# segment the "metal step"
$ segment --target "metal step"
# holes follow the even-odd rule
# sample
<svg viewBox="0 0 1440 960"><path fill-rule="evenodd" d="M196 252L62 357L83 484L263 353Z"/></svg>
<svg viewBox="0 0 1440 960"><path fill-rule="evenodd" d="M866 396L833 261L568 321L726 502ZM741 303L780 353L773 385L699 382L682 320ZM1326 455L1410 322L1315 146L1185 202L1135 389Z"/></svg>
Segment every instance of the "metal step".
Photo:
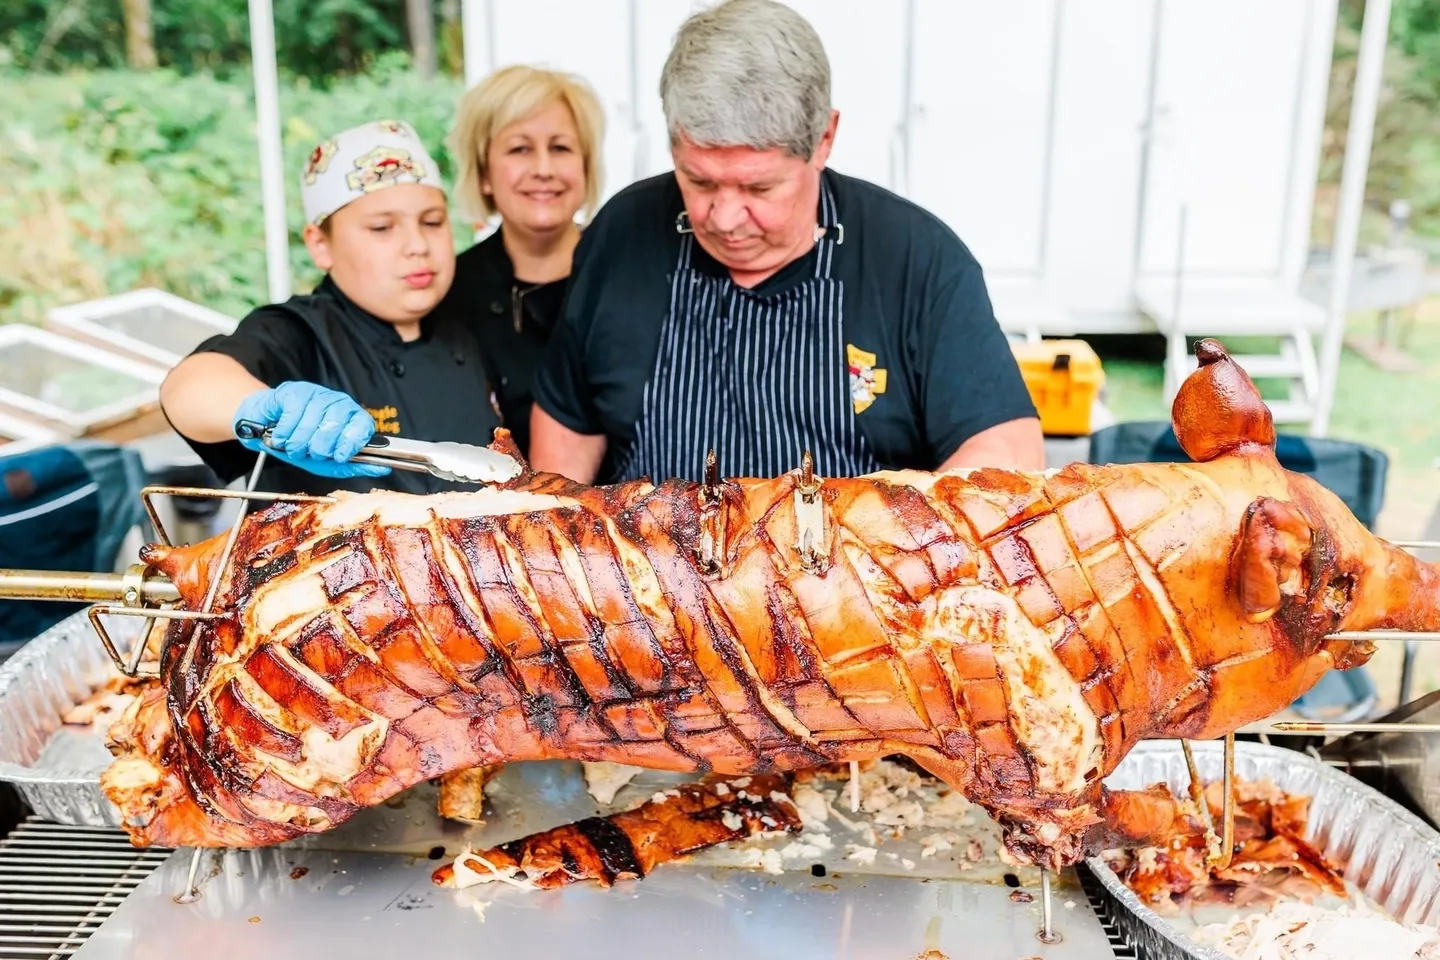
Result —
<svg viewBox="0 0 1440 960"><path fill-rule="evenodd" d="M1303 367L1298 357L1274 354L1230 354L1231 358L1238 364L1254 379L1300 379L1303 375ZM1194 371L1199 364L1192 353L1187 360L1187 374Z"/></svg>
<svg viewBox="0 0 1440 960"><path fill-rule="evenodd" d="M1316 413L1314 404L1307 401L1285 400L1265 401L1271 412L1273 421L1278 424L1309 424L1314 420Z"/></svg>
<svg viewBox="0 0 1440 960"><path fill-rule="evenodd" d="M1137 307L1165 334L1176 332L1192 336L1285 336L1306 332L1317 334L1324 331L1327 316L1326 310L1287 286L1268 282L1222 281L1213 282L1192 278L1182 285L1178 305L1174 280L1156 278L1138 282L1135 289Z"/></svg>

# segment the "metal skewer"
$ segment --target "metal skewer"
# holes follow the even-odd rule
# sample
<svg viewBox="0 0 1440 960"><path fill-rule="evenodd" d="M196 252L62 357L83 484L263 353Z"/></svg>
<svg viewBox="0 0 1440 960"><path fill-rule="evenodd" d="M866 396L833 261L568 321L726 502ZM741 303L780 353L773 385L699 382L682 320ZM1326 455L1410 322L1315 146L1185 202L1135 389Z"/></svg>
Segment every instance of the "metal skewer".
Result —
<svg viewBox="0 0 1440 960"><path fill-rule="evenodd" d="M1272 724L1272 731L1280 733L1309 734L1338 733L1378 733L1399 732L1432 734L1440 732L1440 723L1374 722L1325 722L1303 721L1279 721Z"/></svg>
<svg viewBox="0 0 1440 960"><path fill-rule="evenodd" d="M1440 631L1411 631L1379 629L1356 631L1341 631L1324 636L1328 640L1350 640L1354 641L1371 639L1384 640L1424 640L1429 641L1440 640Z"/></svg>
<svg viewBox="0 0 1440 960"><path fill-rule="evenodd" d="M1047 867L1041 867L1041 889L1042 927L1036 936L1040 941L1048 945L1061 942L1064 938L1053 930L1053 918L1051 872Z"/></svg>
<svg viewBox="0 0 1440 960"><path fill-rule="evenodd" d="M257 472L252 477L246 488L238 491L218 488L160 485L147 486L140 493L141 500L161 545L174 546L157 512L152 498L156 496L180 496L197 498L234 499L262 502L303 502L334 503L334 497L319 495L274 493L255 491L252 486L258 476ZM257 468L263 461L264 454L259 454L262 460L257 462Z"/></svg>
<svg viewBox="0 0 1440 960"><path fill-rule="evenodd" d="M1213 869L1227 869L1232 861L1234 849L1235 791L1234 776L1235 754L1235 736L1233 732L1226 735L1224 744L1223 805L1223 834L1219 859L1211 865Z"/></svg>
<svg viewBox="0 0 1440 960"><path fill-rule="evenodd" d="M1192 799L1196 804L1205 824L1206 862L1218 861L1220 840L1215 831L1213 815L1209 809L1195 759L1189 741L1181 739L1181 744L1186 762L1190 780L1188 789Z"/></svg>
<svg viewBox="0 0 1440 960"><path fill-rule="evenodd" d="M203 848L196 847L193 850L184 890L173 897L174 902L181 905L196 902L200 896L197 884L197 875L203 852Z"/></svg>
<svg viewBox="0 0 1440 960"><path fill-rule="evenodd" d="M815 475L813 455L807 448L802 455L801 475L795 489L794 504L796 523L796 548L801 568L810 574L823 575L828 564L829 548L825 540L825 522L823 502L818 495L823 482Z"/></svg>
<svg viewBox="0 0 1440 960"><path fill-rule="evenodd" d="M702 573L708 576L720 574L727 551L726 540L727 518L725 514L725 504L721 487L717 457L714 449L710 449L706 455L704 480L699 489L698 495L699 517L699 541L697 547L697 559Z"/></svg>

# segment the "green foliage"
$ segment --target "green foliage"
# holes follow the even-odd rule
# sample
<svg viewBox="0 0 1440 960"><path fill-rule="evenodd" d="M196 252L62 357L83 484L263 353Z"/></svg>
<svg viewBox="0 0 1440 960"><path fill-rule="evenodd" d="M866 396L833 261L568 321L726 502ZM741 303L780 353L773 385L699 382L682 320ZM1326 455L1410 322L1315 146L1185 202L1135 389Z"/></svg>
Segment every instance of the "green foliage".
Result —
<svg viewBox="0 0 1440 960"><path fill-rule="evenodd" d="M123 18L119 0L7 0L0 7L0 64L13 64L30 69L76 68L93 69L125 63Z"/></svg>
<svg viewBox="0 0 1440 960"><path fill-rule="evenodd" d="M407 42L404 0L274 0L276 53L282 72L323 83L333 76L366 71L378 57L405 49ZM8 0L0 6L0 62L30 70L47 70L123 68L126 64L124 27L120 0ZM160 64L183 73L248 73L250 43L247 0L152 0L153 36Z"/></svg>
<svg viewBox="0 0 1440 960"><path fill-rule="evenodd" d="M146 73L107 71L71 76L5 76L6 97L0 99L0 160L10 172L9 188L0 195L0 320L36 322L49 306L151 284L239 317L266 299L264 237L253 99L249 83L162 70ZM295 291L306 291L320 279L303 246L298 173L310 149L324 136L363 121L391 117L412 122L431 149L448 184L454 168L444 142L461 84L442 78L426 82L403 70L403 57L378 60L373 74L341 81L326 90L302 82L283 88L285 178ZM457 224L456 237L463 249L470 230Z"/></svg>
<svg viewBox="0 0 1440 960"><path fill-rule="evenodd" d="M1384 64L1384 81L1376 118L1367 182L1367 202L1383 211L1394 199L1411 203L1413 227L1419 232L1440 236L1440 0L1394 0L1391 15L1391 37ZM1362 0L1342 0L1332 69L1320 176L1323 183L1339 184L1355 75L1364 5ZM1315 228L1318 241L1328 241L1328 226L1323 208Z"/></svg>
<svg viewBox="0 0 1440 960"><path fill-rule="evenodd" d="M7 188L0 197L0 320L37 320L46 307L151 283L239 316L266 298L264 238L248 49L247 0L152 0L156 47L163 67L145 74L112 68L125 62L120 0L4 0L0 13L0 162L7 164ZM308 290L318 278L303 249L296 175L309 149L324 135L362 121L390 116L414 123L451 181L454 169L444 139L460 91L453 29L438 34L452 73L426 82L413 74L405 48L404 0L275 0L276 36L282 68L286 191L295 290ZM1373 146L1368 199L1381 209L1393 198L1412 202L1416 229L1440 236L1440 0L1394 0L1385 87ZM1364 0L1342 0L1320 179L1331 186L1339 180ZM1316 240L1327 241L1330 200L1322 188L1315 226ZM436 5L454 19L454 2Z"/></svg>
<svg viewBox="0 0 1440 960"><path fill-rule="evenodd" d="M1427 88L1428 100L1440 100L1440 0L1396 0L1392 9L1392 41L1404 55L1414 61L1414 79Z"/></svg>

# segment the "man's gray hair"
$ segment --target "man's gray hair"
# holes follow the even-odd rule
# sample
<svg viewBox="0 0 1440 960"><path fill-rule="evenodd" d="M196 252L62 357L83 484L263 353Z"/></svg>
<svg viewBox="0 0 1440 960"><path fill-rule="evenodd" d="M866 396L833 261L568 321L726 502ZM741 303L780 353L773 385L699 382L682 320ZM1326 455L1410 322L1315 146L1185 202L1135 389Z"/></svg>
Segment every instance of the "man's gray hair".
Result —
<svg viewBox="0 0 1440 960"><path fill-rule="evenodd" d="M716 7L693 14L681 27L662 71L660 92L671 145L684 138L700 146L744 146L762 150L780 148L797 157L810 160L828 124L831 111L829 62L817 32L800 14L776 0L727 0Z"/></svg>

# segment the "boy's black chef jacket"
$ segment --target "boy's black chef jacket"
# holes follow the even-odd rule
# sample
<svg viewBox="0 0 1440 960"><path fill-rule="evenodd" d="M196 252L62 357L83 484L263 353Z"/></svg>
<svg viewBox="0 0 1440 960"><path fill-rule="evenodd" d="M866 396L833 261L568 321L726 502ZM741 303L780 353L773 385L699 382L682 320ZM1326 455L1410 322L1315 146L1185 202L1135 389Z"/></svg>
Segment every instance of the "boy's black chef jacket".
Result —
<svg viewBox="0 0 1440 960"><path fill-rule="evenodd" d="M392 325L369 314L353 302L327 277L312 294L256 309L230 334L209 338L195 352L216 352L233 358L258 379L272 387L286 381L306 381L347 393L373 415L379 434L415 439L487 445L500 424L477 340L462 312L447 300L422 321L420 337L405 343ZM263 468L257 489L272 492L326 494L339 489L363 492L378 488L421 494L477 487L451 483L424 473L392 469L388 476L339 479L316 476L271 457ZM238 442L201 443L185 438L198 455L226 484L252 470L256 455Z"/></svg>
<svg viewBox="0 0 1440 960"><path fill-rule="evenodd" d="M522 452L529 455L529 419L533 401L532 384L560 312L567 284L566 280L537 284L517 279L499 229L457 257L455 280L448 298L466 315L481 346L504 426L510 431Z"/></svg>

